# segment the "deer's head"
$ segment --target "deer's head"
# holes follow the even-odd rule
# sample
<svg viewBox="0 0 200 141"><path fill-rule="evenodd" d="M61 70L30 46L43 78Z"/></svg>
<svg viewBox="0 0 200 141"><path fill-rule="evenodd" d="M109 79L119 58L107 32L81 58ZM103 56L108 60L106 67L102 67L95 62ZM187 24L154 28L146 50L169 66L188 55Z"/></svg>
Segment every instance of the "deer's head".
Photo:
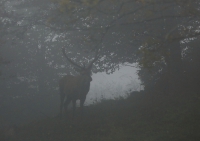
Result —
<svg viewBox="0 0 200 141"><path fill-rule="evenodd" d="M92 82L91 73L92 67L94 62L98 59L98 51L95 52L95 57L94 58L87 66L83 65L84 66L79 65L69 58L66 53L64 48L62 48L62 50L63 54L68 61L77 69L75 70L81 74L79 75L87 76L91 78L90 82L91 80Z"/></svg>

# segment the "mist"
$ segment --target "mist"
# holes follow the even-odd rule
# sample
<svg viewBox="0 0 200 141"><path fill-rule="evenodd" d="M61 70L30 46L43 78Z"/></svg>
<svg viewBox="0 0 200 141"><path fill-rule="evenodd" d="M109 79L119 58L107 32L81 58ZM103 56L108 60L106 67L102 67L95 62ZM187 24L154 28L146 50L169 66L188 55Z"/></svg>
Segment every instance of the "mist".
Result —
<svg viewBox="0 0 200 141"><path fill-rule="evenodd" d="M168 141L173 141L187 140L196 141L200 139L199 132L200 104L199 100L200 68L199 44L200 38L199 26L200 4L198 0L181 1L177 0L172 1L168 0L159 1L155 0L72 0L0 0L0 127L0 141L19 141L23 140L32 141L40 140L61 141L71 140L102 141L132 140L136 141L147 140L155 141L159 140Z"/></svg>

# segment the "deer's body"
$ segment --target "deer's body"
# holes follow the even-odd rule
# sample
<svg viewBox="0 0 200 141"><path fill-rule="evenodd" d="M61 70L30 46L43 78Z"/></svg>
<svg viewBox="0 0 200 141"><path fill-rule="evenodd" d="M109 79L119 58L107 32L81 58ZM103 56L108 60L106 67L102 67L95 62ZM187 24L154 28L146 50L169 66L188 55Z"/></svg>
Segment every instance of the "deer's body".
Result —
<svg viewBox="0 0 200 141"><path fill-rule="evenodd" d="M77 100L80 100L80 106L82 111L83 109L83 105L85 101L87 93L89 92L90 87L90 83L92 80L90 76L83 75L75 76L70 75L66 75L61 79L59 83L60 95L61 104L60 107L60 114L62 117L63 106L67 111L67 108L70 102L72 101L73 105L73 115L74 115L76 103Z"/></svg>
<svg viewBox="0 0 200 141"><path fill-rule="evenodd" d="M63 48L63 53L64 55L70 63L74 65L80 69L80 75L76 76L68 75L64 76L59 82L60 98L61 103L60 104L60 117L62 117L63 106L67 111L67 108L70 102L72 101L73 105L73 117L75 112L76 106L76 101L80 99L80 103L81 111L83 111L83 105L85 101L87 93L89 92L90 86L90 82L92 81L92 77L89 75L92 73L90 73L92 66L92 65L97 58L97 56L95 56L95 59L89 64L87 68L79 66L70 59L68 57L65 53L64 49Z"/></svg>

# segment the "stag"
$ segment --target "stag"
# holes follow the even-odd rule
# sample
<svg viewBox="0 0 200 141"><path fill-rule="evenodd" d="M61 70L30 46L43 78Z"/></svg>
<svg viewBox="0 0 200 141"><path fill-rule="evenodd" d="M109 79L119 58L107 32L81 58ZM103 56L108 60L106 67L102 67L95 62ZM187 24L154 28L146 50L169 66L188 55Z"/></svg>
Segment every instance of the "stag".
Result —
<svg viewBox="0 0 200 141"><path fill-rule="evenodd" d="M62 48L62 51L65 58L74 66L75 66L80 74L76 76L71 75L67 75L63 76L59 82L60 98L60 119L62 116L63 106L66 112L67 110L67 108L70 102L72 101L73 105L73 117L74 117L76 106L76 102L79 98L80 102L80 106L82 114L83 112L83 108L87 93L89 92L90 86L90 82L92 81L91 72L92 67L93 63L97 60L97 53L96 51L95 57L88 65L87 67L78 65L78 64L71 60L67 55L64 48Z"/></svg>

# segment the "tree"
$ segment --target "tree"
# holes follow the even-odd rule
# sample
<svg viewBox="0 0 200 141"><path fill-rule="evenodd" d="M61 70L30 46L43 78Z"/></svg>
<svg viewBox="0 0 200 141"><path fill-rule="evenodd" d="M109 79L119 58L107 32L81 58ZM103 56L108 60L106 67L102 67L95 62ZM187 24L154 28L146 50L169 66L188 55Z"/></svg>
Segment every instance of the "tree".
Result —
<svg viewBox="0 0 200 141"><path fill-rule="evenodd" d="M67 0L61 0L51 1L43 0L39 6L38 1L27 1L23 3L18 3L18 5L13 7L13 12L9 11L11 21L4 25L4 32L2 32L3 38L6 42L4 46L11 56L16 58L15 64L6 72L17 71L18 78L22 78L32 87L51 89L56 87L56 78L64 74L58 74L58 72L66 73L66 67L69 68L67 71L73 73L73 68L67 65L63 65L64 61L62 60L60 48L65 46L72 57L83 65L93 59L94 50L99 50L99 59L95 64L94 72L99 72L104 71L111 73L118 69L121 63L132 63L139 62L140 71L138 73L142 82L146 88L152 88L157 85L161 85L164 87L168 85L175 86L185 74L183 73L188 67L183 63L193 57L189 54L185 55L189 59L183 58L182 53L185 48L185 39L192 43L199 34L196 29L198 29L198 24L194 22L198 20L199 13L198 9L199 5L197 0L183 1L161 0L163 1L153 0L93 0L95 1L86 0L82 1L78 0L71 1ZM23 8L34 6L34 8L20 15L17 8Z"/></svg>
<svg viewBox="0 0 200 141"><path fill-rule="evenodd" d="M139 61L139 67L142 69L139 72L140 78L143 82L146 88L156 86L159 82L163 82L163 87L169 87L163 89L170 89L170 93L174 93L177 89L177 87L181 88L183 86L179 83L183 78L183 60L182 53L183 49L180 43L184 40L189 40L200 35L197 31L198 27L195 23L195 21L199 21L199 4L197 0L182 1L178 0L155 0L151 1L147 0L141 0L137 1L129 0L97 0L93 1L89 0L80 1L78 0L74 1L64 0L60 1L58 0L58 10L55 16L49 20L49 26L53 29L61 30L65 32L74 33L74 37L77 40L82 40L86 47L88 41L92 46L100 48L102 60L97 62L101 69L101 71L113 72L120 63L126 63L124 62L133 63ZM77 32L81 34L77 39L76 34ZM75 42L72 40L69 44L71 45ZM194 30L190 30L192 25ZM84 48L83 44L80 48Z"/></svg>

